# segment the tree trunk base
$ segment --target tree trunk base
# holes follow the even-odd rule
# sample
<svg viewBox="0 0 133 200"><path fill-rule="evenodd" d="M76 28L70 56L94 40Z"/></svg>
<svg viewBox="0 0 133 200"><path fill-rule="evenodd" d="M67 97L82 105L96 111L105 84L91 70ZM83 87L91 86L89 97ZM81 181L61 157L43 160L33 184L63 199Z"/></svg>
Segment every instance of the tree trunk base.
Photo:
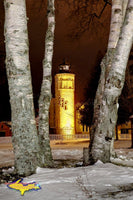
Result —
<svg viewBox="0 0 133 200"><path fill-rule="evenodd" d="M89 149L86 147L84 147L83 150L83 165L85 166L89 165L89 151L88 153Z"/></svg>

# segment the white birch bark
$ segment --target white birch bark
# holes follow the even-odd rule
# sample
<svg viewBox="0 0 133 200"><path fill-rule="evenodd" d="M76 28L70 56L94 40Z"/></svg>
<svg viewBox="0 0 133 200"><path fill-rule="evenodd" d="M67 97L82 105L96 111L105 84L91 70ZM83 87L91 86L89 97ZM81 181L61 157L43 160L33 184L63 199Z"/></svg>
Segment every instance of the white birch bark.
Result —
<svg viewBox="0 0 133 200"><path fill-rule="evenodd" d="M123 17L122 17L124 13L123 12L123 7L122 0L113 0L112 3L112 11L111 18L110 29L109 40L108 45L108 49L111 49L116 48L117 43L119 38L121 26L122 26Z"/></svg>
<svg viewBox="0 0 133 200"><path fill-rule="evenodd" d="M123 5L121 0L113 0L112 3L112 10L111 19L110 30L109 39L108 43L107 52L103 59L101 63L101 73L98 87L95 100L95 109L94 107L95 113L99 112L99 104L101 103L102 94L104 90L105 80L105 70L107 74L107 70L108 72L107 68L110 68L112 60L113 55L119 38L121 28L123 20L122 17L123 10L121 9L123 8L122 5ZM97 109L98 111L96 111Z"/></svg>
<svg viewBox="0 0 133 200"><path fill-rule="evenodd" d="M50 147L49 134L49 109L51 98L51 88L52 74L51 76L52 70L52 64L53 52L54 40L55 20L55 15L54 0L48 0L47 10L48 24L48 28L46 33L45 44L45 53L43 63L43 79L41 89L41 94L39 100L39 133L41 149L41 160L42 166L52 166L53 164L51 151Z"/></svg>
<svg viewBox="0 0 133 200"><path fill-rule="evenodd" d="M37 165L38 140L35 119L34 115L33 102L33 96L32 92L31 79L29 59L29 46L28 41L27 26L26 9L25 0L4 0L5 12L5 28L4 28L6 48L6 67L9 87L10 99L11 106L12 128L13 135L12 140L14 149L15 157L15 172L20 175L26 176L34 173Z"/></svg>
<svg viewBox="0 0 133 200"><path fill-rule="evenodd" d="M94 109L94 122L93 126L91 130L91 140L89 150L89 163L94 163L99 159L105 162L110 162L110 158L112 153L113 143L113 139L115 131L115 126L117 118L118 102L118 98L121 92L124 83L125 71L128 58L130 50L132 43L132 20L130 21L132 14L132 7L131 5L133 1L130 0L128 6L126 17L123 24L122 29L122 33L120 36L115 32L121 29L121 24L117 23L119 28L115 30L115 26L111 25L110 35L114 36L116 42L110 37L107 54L103 61L101 65L101 69L102 71L98 88L95 100ZM113 11L112 12L112 18L111 23L114 23L115 18L118 22L123 21L116 17L116 19L113 15L115 14L126 13L122 9L122 2L118 1L121 3L121 9L117 10L117 12ZM122 14L121 14L121 18L125 19ZM116 52L115 47L117 43ZM113 10L115 7L113 4ZM120 37L118 41L118 36ZM112 2L115 3L115 1ZM128 40L128 42L125 41ZM112 31L113 28L113 33ZM123 43L128 43L126 44Z"/></svg>

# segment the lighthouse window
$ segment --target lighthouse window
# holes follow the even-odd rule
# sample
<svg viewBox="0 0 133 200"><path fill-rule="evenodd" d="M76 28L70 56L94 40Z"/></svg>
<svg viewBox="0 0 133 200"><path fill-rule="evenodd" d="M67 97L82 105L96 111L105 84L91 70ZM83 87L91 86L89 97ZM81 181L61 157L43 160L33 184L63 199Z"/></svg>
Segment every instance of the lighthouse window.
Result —
<svg viewBox="0 0 133 200"><path fill-rule="evenodd" d="M68 84L67 81L63 81L63 82L62 86L63 84L62 89L67 89L68 88Z"/></svg>
<svg viewBox="0 0 133 200"><path fill-rule="evenodd" d="M62 98L62 105L60 106L64 107L64 98Z"/></svg>
<svg viewBox="0 0 133 200"><path fill-rule="evenodd" d="M67 105L68 101L65 101L65 110L69 109L68 108Z"/></svg>
<svg viewBox="0 0 133 200"><path fill-rule="evenodd" d="M73 89L73 82L71 81L69 81L69 89Z"/></svg>

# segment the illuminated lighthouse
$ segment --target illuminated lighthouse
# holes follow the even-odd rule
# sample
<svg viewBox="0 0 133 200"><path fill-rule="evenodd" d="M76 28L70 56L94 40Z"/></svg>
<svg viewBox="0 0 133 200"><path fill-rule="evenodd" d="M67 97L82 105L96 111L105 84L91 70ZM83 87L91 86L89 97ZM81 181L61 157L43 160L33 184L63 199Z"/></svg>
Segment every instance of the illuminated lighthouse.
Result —
<svg viewBox="0 0 133 200"><path fill-rule="evenodd" d="M75 75L71 73L70 72L70 66L65 64L59 66L59 73L55 75L55 123L56 133L59 134L64 135L64 138L70 136L70 137L75 134L75 113L74 100L75 82Z"/></svg>

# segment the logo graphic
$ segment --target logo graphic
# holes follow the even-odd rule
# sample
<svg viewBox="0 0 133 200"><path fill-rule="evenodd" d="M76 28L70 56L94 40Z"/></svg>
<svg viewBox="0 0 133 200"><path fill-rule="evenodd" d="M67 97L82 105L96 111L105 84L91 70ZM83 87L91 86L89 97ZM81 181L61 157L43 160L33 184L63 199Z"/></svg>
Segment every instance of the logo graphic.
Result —
<svg viewBox="0 0 133 200"><path fill-rule="evenodd" d="M35 191L41 189L40 185L35 182L29 183L22 183L23 179L20 179L16 181L8 184L7 185L8 188L20 191L21 195L23 196L26 191L30 191L35 190Z"/></svg>

